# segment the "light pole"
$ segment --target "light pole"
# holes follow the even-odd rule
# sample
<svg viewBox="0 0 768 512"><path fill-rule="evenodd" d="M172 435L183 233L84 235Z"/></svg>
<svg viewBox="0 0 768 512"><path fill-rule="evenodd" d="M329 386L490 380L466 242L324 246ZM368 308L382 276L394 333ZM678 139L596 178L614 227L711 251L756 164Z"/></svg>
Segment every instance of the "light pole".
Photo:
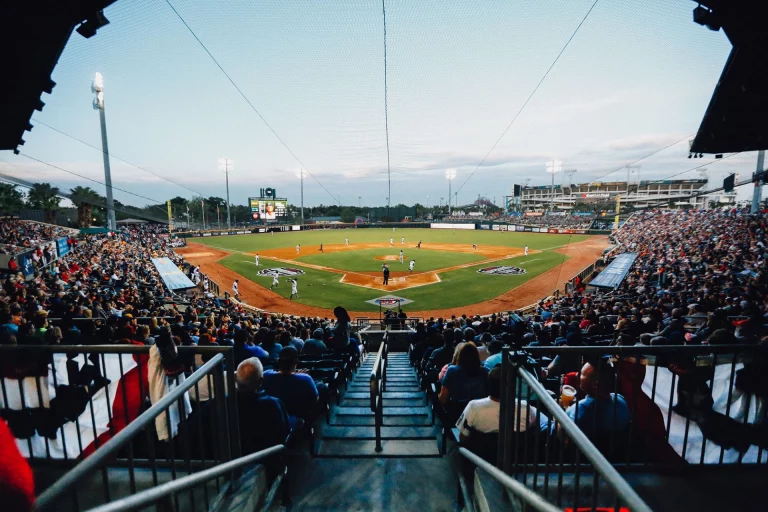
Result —
<svg viewBox="0 0 768 512"><path fill-rule="evenodd" d="M556 160L553 160L546 162L546 172L551 173L552 177L551 186L551 211L554 211L555 207L554 179L556 173L562 171L562 161Z"/></svg>
<svg viewBox="0 0 768 512"><path fill-rule="evenodd" d="M104 168L107 204L108 229L112 230L116 230L116 224L111 176L107 135L106 126L104 102L104 91L103 78L100 72L96 72L91 88L95 95L93 102L93 109L99 110Z"/></svg>
<svg viewBox="0 0 768 512"><path fill-rule="evenodd" d="M456 169L448 169L445 171L445 175L447 179L449 184L448 205L448 213L450 216L451 210L450 204L451 190L451 183L454 178L455 180L456 174Z"/></svg>
<svg viewBox="0 0 768 512"><path fill-rule="evenodd" d="M205 215L204 204L204 200L201 200L201 211L203 227L203 230L205 230Z"/></svg>
<svg viewBox="0 0 768 512"><path fill-rule="evenodd" d="M228 230L231 229L230 204L229 191L228 180L228 176L229 172L233 170L233 162L231 159L223 158L218 161L219 170L225 172L226 188L227 214L227 224Z"/></svg>
<svg viewBox="0 0 768 512"><path fill-rule="evenodd" d="M301 188L300 186L301 194L301 223L303 226L304 222L304 190L303 186L304 180L304 171L302 167L300 170L300 178Z"/></svg>

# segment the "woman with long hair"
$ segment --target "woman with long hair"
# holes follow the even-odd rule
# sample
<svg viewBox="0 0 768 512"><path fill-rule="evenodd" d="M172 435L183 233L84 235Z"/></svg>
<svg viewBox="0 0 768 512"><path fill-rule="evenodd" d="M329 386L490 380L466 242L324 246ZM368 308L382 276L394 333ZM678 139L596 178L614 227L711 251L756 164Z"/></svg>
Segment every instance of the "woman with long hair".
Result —
<svg viewBox="0 0 768 512"><path fill-rule="evenodd" d="M466 342L458 351L457 364L449 366L441 381L441 387L439 398L440 404L445 404L450 401L463 403L475 399L482 398L488 396L487 381L488 369L482 366L477 348L472 342Z"/></svg>
<svg viewBox="0 0 768 512"><path fill-rule="evenodd" d="M347 351L350 344L351 327L350 327L351 319L346 309L340 306L334 307L334 314L337 320L335 326L332 331L333 336L331 340L329 340L329 347L334 350L341 351Z"/></svg>

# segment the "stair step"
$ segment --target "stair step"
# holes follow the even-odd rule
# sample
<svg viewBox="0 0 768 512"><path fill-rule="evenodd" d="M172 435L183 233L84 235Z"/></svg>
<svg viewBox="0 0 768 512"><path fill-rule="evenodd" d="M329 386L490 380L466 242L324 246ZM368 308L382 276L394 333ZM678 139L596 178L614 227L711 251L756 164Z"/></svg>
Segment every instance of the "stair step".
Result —
<svg viewBox="0 0 768 512"><path fill-rule="evenodd" d="M413 407L393 407L383 406L383 416L426 416L430 414L429 408L425 406ZM336 416L367 416L373 414L369 407L350 407L340 406L336 408Z"/></svg>
<svg viewBox="0 0 768 512"><path fill-rule="evenodd" d="M383 426L431 426L432 424L430 417L419 415L417 416L383 416ZM329 425L336 426L371 426L375 425L375 419L372 414L368 416L359 416L345 415L340 417L336 416L332 417Z"/></svg>
<svg viewBox="0 0 768 512"><path fill-rule="evenodd" d="M393 385L387 384L386 389L390 391L409 392L420 392L421 388L417 385L399 385L395 384Z"/></svg>
<svg viewBox="0 0 768 512"><path fill-rule="evenodd" d="M425 402L423 397L418 398L396 399L385 399L385 406L390 407L423 407ZM348 407L370 407L370 398L363 398L357 399L344 397L342 405Z"/></svg>
<svg viewBox="0 0 768 512"><path fill-rule="evenodd" d="M382 395L384 400L391 399L395 399L418 398L423 399L425 396L424 392L420 390L421 391L415 392L391 391L385 391Z"/></svg>
<svg viewBox="0 0 768 512"><path fill-rule="evenodd" d="M343 457L347 458L362 457L378 458L383 457L439 457L440 455L436 442L432 440L382 440L382 452L375 452L376 443L372 440L340 440L330 439L321 441L317 454L320 457Z"/></svg>
<svg viewBox="0 0 768 512"><path fill-rule="evenodd" d="M397 427L389 426L385 426L381 428L381 435L382 439L427 439L436 440L436 435L433 426L401 426ZM371 426L334 426L324 425L322 432L322 439L375 439L375 427Z"/></svg>

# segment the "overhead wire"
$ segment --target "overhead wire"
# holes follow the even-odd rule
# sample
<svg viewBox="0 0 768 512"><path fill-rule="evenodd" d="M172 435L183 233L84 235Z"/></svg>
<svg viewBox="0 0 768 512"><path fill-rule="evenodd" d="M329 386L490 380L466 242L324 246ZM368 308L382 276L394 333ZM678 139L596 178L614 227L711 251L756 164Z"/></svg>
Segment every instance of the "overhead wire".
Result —
<svg viewBox="0 0 768 512"><path fill-rule="evenodd" d="M593 10L599 0L595 0L577 26L560 51L542 77L502 133L472 172L456 191L454 195L457 195L483 164L506 134L518 118L540 87L550 73Z"/></svg>
<svg viewBox="0 0 768 512"><path fill-rule="evenodd" d="M279 135L245 94L229 74L218 61L170 1L166 0L167 4L194 38L239 94L264 124L283 146L307 173L317 182L320 187L340 205L338 200L319 180L304 164Z"/></svg>
<svg viewBox="0 0 768 512"><path fill-rule="evenodd" d="M78 177L101 185L106 186L104 182L99 181L50 163L21 152L20 155L37 162L56 169L73 175ZM166 202L162 201L131 192L118 187L112 186L112 189L137 197L150 201L155 204L151 205L151 206L163 209L160 205Z"/></svg>
<svg viewBox="0 0 768 512"><path fill-rule="evenodd" d="M111 158L120 161L164 180L168 182L190 191L200 196L204 196L204 194L191 188L147 169L117 156L110 152L106 152ZM76 137L35 118L31 118L35 123L42 125L73 140L99 151L103 154L106 153L102 148L98 147Z"/></svg>

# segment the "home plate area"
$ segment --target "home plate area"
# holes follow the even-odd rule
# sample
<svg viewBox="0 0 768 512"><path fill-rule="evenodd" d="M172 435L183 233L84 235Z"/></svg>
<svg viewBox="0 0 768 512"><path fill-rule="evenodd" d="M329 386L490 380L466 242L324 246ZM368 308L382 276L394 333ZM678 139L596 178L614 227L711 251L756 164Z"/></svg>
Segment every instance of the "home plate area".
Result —
<svg viewBox="0 0 768 512"><path fill-rule="evenodd" d="M411 288L438 283L441 281L437 273L433 272L425 272L416 274L394 275L390 276L388 285L384 285L383 281L383 277L357 273L348 273L343 275L340 281L342 283L374 289L391 291Z"/></svg>

